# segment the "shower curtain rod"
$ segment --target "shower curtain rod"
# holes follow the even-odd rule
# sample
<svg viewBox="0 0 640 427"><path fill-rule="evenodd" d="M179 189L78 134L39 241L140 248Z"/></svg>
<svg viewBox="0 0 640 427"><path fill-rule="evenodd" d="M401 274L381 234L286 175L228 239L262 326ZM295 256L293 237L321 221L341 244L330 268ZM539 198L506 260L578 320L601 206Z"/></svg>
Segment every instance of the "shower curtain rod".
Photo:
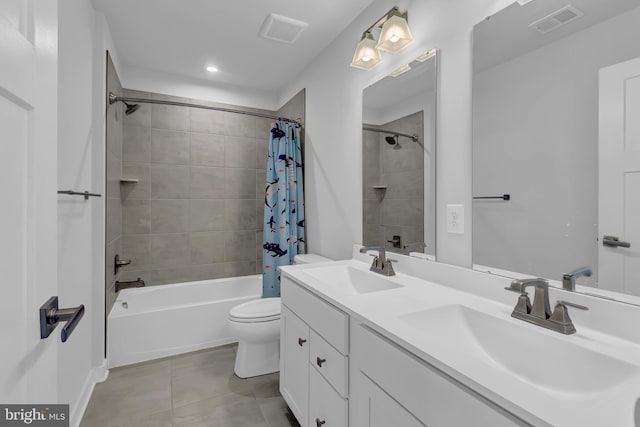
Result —
<svg viewBox="0 0 640 427"><path fill-rule="evenodd" d="M414 142L418 142L419 140L418 135L415 134L411 135L403 133L388 130L369 127L363 126L363 130L365 131L369 131L388 134L391 135L396 135L406 137L413 140Z"/></svg>
<svg viewBox="0 0 640 427"><path fill-rule="evenodd" d="M246 115L289 122L294 124L299 127L302 125L300 121L288 118L253 112L220 107L207 106L198 104L188 103L173 101L160 100L126 97L120 97L111 92L109 92L109 105L119 101L125 102L169 105L196 108L226 112Z"/></svg>

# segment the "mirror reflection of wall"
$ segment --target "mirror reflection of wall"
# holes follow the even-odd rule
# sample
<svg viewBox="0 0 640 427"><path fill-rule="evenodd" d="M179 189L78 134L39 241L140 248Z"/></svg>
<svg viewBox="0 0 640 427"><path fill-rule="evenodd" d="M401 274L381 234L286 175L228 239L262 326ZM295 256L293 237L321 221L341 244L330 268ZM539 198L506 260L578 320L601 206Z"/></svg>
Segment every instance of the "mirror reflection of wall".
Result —
<svg viewBox="0 0 640 427"><path fill-rule="evenodd" d="M599 71L640 56L640 2L636 0L574 0L569 8L566 0L536 0L523 5L513 4L474 27L473 124L473 184L475 197L510 194L510 201L475 199L473 209L473 258L476 268L497 269L560 280L563 274L582 266L590 266L594 271L593 276L580 279L579 284L640 295L640 287L624 289L616 281L597 276L601 268L602 215L598 216L599 204L599 143L599 120L608 113L599 104Z"/></svg>
<svg viewBox="0 0 640 427"><path fill-rule="evenodd" d="M426 242L426 248L413 250L435 256L435 56L422 61L417 60L409 64L411 70L397 76L388 76L365 89L363 93L363 244L367 246L382 246L392 252L405 253L404 245L409 243Z"/></svg>

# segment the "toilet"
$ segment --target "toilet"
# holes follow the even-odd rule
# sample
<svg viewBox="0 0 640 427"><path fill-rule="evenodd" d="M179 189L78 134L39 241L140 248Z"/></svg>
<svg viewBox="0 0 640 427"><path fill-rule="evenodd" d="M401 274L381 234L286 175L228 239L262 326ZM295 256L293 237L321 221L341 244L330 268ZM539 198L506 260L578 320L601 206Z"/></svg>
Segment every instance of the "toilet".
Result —
<svg viewBox="0 0 640 427"><path fill-rule="evenodd" d="M238 340L238 345L234 369L235 374L242 379L272 373L279 371L279 349L281 301L279 298L263 298L243 303L230 309L228 319L231 332ZM306 264L331 261L330 259L314 254L305 254L294 257L294 264Z"/></svg>

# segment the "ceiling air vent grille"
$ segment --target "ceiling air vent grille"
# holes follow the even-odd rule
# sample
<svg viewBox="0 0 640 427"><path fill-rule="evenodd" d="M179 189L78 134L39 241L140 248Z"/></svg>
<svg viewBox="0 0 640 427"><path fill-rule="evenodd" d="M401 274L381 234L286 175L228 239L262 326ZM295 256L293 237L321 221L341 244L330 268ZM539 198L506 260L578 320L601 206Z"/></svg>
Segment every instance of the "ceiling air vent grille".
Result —
<svg viewBox="0 0 640 427"><path fill-rule="evenodd" d="M541 19L529 24L529 27L543 34L557 29L576 19L580 18L585 14L573 6L569 5Z"/></svg>
<svg viewBox="0 0 640 427"><path fill-rule="evenodd" d="M304 30L308 27L308 23L272 13L267 16L260 31L261 36L268 39L290 44L294 43L300 36Z"/></svg>

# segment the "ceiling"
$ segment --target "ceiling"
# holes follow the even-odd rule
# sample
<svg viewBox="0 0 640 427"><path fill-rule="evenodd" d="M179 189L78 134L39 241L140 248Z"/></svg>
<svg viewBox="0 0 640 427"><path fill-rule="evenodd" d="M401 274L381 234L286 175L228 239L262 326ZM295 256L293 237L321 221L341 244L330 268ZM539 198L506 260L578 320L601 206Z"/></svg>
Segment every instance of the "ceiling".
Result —
<svg viewBox="0 0 640 427"><path fill-rule="evenodd" d="M126 67L134 67L207 81L215 85L231 85L277 92L303 71L315 57L337 37L374 0L324 0L320 1L274 0L93 0L95 7L106 15L120 61ZM293 45L262 38L259 33L265 19L271 12L308 23L308 27ZM220 68L218 73L210 73L204 69L209 64ZM345 58L345 68L351 59Z"/></svg>
<svg viewBox="0 0 640 427"><path fill-rule="evenodd" d="M486 19L474 27L473 35L474 49L474 72L477 73L510 60L560 39L568 35L582 30L640 6L640 0L534 0L522 6L515 2L496 14ZM545 34L539 33L528 27L530 24L568 5L574 6L585 14L582 17L568 23L564 26Z"/></svg>

